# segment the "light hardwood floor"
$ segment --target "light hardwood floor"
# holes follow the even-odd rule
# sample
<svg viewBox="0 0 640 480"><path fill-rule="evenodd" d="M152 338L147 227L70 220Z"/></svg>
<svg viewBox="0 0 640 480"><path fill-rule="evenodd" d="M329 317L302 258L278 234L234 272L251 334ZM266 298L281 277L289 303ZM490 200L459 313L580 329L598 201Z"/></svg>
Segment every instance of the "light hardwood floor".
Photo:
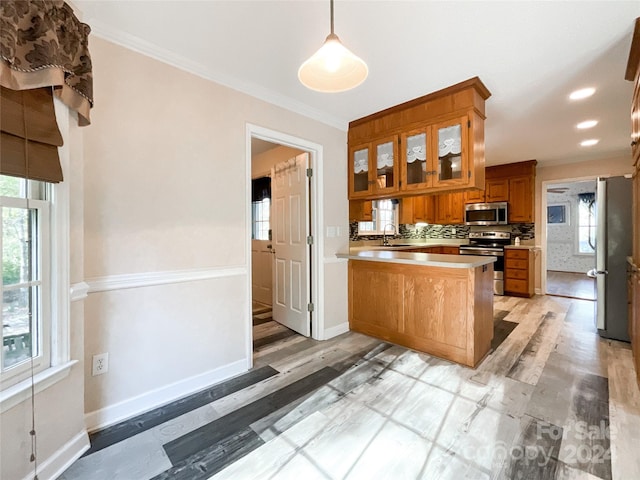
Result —
<svg viewBox="0 0 640 480"><path fill-rule="evenodd" d="M587 300L596 300L596 284L595 279L589 277L584 273L577 273L553 271L547 271L547 294Z"/></svg>
<svg viewBox="0 0 640 480"><path fill-rule="evenodd" d="M640 479L640 398L628 344L601 339L594 330L592 302L538 295L531 299L495 297L496 319L509 326L506 337L475 370L351 332L322 343L292 334L256 352L256 368L245 376L212 388L202 406L105 447L77 461L60 479L270 479L498 479ZM99 435L91 439L99 444Z"/></svg>

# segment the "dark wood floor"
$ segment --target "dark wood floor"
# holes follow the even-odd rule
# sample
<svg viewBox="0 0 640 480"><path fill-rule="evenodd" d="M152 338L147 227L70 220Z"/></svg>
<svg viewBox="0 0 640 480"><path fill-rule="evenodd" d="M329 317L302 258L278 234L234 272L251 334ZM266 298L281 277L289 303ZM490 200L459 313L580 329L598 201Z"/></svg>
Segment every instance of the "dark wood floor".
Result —
<svg viewBox="0 0 640 480"><path fill-rule="evenodd" d="M577 273L553 271L549 270L547 273L547 287L546 285L547 294L552 295L588 300L596 300L596 284L595 279L589 277L584 273Z"/></svg>

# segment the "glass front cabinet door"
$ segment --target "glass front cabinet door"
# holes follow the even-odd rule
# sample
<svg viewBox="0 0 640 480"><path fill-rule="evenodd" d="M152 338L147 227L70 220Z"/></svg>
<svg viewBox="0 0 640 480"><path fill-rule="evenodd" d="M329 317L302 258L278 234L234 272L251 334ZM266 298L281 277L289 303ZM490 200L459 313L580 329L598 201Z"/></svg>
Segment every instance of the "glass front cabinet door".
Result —
<svg viewBox="0 0 640 480"><path fill-rule="evenodd" d="M418 190L422 190L430 186L430 177L431 173L428 160L428 146L430 143L428 128L423 128L405 133L401 135L401 177L402 182L401 189L407 191Z"/></svg>
<svg viewBox="0 0 640 480"><path fill-rule="evenodd" d="M349 171L350 175L349 182L349 188L350 198L366 197L373 192L372 183L370 180L370 158L371 146L368 144L350 148L350 158Z"/></svg>
<svg viewBox="0 0 640 480"><path fill-rule="evenodd" d="M372 146L375 157L375 175L374 192L380 194L390 193L397 191L399 182L398 167L398 162L397 135L389 138L384 139L374 142Z"/></svg>
<svg viewBox="0 0 640 480"><path fill-rule="evenodd" d="M434 162L432 169L431 187L461 184L468 184L470 175L468 153L468 142L469 122L466 116L447 122L438 123L432 126L432 133L434 140L432 148L432 158Z"/></svg>

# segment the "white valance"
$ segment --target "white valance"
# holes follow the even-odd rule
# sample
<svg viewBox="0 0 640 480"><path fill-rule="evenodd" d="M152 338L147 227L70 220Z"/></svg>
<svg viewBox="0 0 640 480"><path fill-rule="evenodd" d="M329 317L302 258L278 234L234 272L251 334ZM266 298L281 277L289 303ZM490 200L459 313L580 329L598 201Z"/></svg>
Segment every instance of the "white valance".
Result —
<svg viewBox="0 0 640 480"><path fill-rule="evenodd" d="M407 150L406 155L407 163L412 163L417 160L425 162L427 157L426 146L426 136L425 132L420 134L407 137Z"/></svg>
<svg viewBox="0 0 640 480"><path fill-rule="evenodd" d="M354 173L359 174L359 173L368 172L368 149L362 149L354 152Z"/></svg>
<svg viewBox="0 0 640 480"><path fill-rule="evenodd" d="M388 142L377 146L377 169L382 169L386 167L393 167L394 161L394 151L392 142Z"/></svg>
<svg viewBox="0 0 640 480"><path fill-rule="evenodd" d="M455 125L453 126L439 129L438 136L439 140L438 147L438 153L439 157L443 157L449 154L452 154L456 155L461 153L461 125Z"/></svg>

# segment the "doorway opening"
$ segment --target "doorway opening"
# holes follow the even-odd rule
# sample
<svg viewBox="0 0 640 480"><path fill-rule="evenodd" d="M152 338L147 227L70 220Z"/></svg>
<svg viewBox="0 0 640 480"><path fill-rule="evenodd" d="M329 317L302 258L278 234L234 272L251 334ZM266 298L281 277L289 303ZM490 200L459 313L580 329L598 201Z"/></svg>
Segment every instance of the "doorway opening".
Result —
<svg viewBox="0 0 640 480"><path fill-rule="evenodd" d="M544 198L542 219L546 230L546 260L543 272L543 286L545 294L592 301L597 300L596 281L590 271L596 267L596 252L595 243L597 222L596 207L596 178L576 180L545 182L542 189Z"/></svg>
<svg viewBox="0 0 640 480"><path fill-rule="evenodd" d="M261 358L310 337L321 340L323 323L321 317L323 303L320 289L322 273L320 231L320 194L319 190L322 153L321 146L281 133L248 124L247 129L247 154L249 205L247 217L250 236L247 250L250 263L248 289L250 323L247 338L249 365L262 364Z"/></svg>

